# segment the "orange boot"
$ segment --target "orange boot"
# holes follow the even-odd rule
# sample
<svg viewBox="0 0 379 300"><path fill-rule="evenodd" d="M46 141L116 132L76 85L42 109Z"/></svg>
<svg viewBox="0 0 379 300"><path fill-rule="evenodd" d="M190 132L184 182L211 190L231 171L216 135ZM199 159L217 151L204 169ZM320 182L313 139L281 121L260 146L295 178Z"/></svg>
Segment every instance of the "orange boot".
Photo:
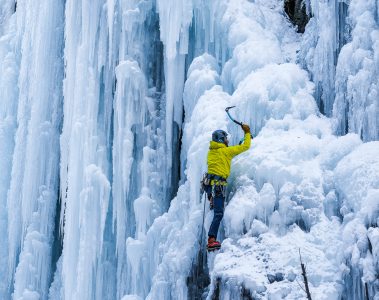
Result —
<svg viewBox="0 0 379 300"><path fill-rule="evenodd" d="M210 251L212 251L220 249L221 245L220 242L216 241L215 237L209 237L208 240L207 250Z"/></svg>

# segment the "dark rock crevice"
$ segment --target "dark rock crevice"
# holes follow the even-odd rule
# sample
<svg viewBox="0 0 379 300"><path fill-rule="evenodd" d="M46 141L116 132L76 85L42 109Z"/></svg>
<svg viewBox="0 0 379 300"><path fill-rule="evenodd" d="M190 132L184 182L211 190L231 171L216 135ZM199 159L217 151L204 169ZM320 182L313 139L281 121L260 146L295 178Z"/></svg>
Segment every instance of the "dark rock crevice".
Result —
<svg viewBox="0 0 379 300"><path fill-rule="evenodd" d="M203 252L204 248L199 250L197 258L192 267L191 273L187 278L188 295L188 299L195 300L199 300L204 299L208 293L209 288L210 280L209 272L207 264L207 255Z"/></svg>
<svg viewBox="0 0 379 300"><path fill-rule="evenodd" d="M284 3L284 7L285 11L292 23L296 26L299 33L304 33L305 29L306 26L310 18L310 17L307 13L305 4L303 0L285 0Z"/></svg>
<svg viewBox="0 0 379 300"><path fill-rule="evenodd" d="M233 285L233 289L228 283L229 282L223 282L221 278L217 278L215 281L214 285L213 294L211 295L211 299L214 300L220 300L225 290L228 290L228 294L231 298L232 299L247 300L251 300L258 299L254 297L252 292L243 285ZM257 297L260 299L261 299L261 297Z"/></svg>

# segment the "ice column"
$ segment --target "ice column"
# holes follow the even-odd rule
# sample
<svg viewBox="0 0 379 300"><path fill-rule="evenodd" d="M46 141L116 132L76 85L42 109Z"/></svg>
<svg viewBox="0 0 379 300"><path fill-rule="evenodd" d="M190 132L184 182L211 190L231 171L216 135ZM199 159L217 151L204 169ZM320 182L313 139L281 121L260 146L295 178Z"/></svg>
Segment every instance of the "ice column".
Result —
<svg viewBox="0 0 379 300"><path fill-rule="evenodd" d="M378 30L377 9L379 3L375 0L365 1L361 0L345 1L341 0L325 1L316 1L308 0L306 3L308 11L314 15L307 26L303 39L302 51L300 53L300 57L306 67L312 73L312 79L316 85L316 96L321 112L328 116L332 116L336 119L335 129L338 134L345 134L349 132L358 133L364 141L377 140L379 136L378 126L379 122L378 113L378 86L376 82L378 66Z"/></svg>
<svg viewBox="0 0 379 300"><path fill-rule="evenodd" d="M14 137L17 126L18 88L17 84L19 69L19 48L15 46L20 38L16 34L16 14L11 17L3 15L0 21L0 75L0 97L1 101L0 110L0 168L1 172L0 181L0 233L2 237L2 242L0 246L0 298L5 299L9 298L8 277L11 278L11 272L8 276L8 241L7 194L11 179L12 161L12 157L14 149ZM6 33L2 36L3 30L7 27Z"/></svg>
<svg viewBox="0 0 379 300"><path fill-rule="evenodd" d="M160 182L163 186L170 187L171 181L170 175L175 167L171 162L172 156L177 155L174 149L166 150L173 145L178 144L177 136L174 128L181 125L182 113L178 114L176 119L173 114L175 110L182 111L182 94L184 75L184 62L185 54L188 50L188 34L190 19L182 30L182 18L177 15L183 14L183 7L179 2L163 3L158 3L160 22L161 37L164 46L166 98L158 98L154 100L159 103L158 107L151 106L151 89L148 93L149 97L141 98L140 104L146 101L148 109L148 116L142 133L148 138L143 149L143 156L139 166L140 170L140 178L137 182L141 187L139 196L133 203L136 229L134 238L128 238L126 244L128 277L129 281L126 292L133 295L137 294L144 297L148 294L152 284L152 278L159 264L156 247L161 234L157 228L162 225L155 225L152 234L150 227L154 220L160 224L160 218L154 219L162 210L162 202L156 194L157 189L154 183L161 176ZM209 55L205 55L203 61L199 61L195 69L191 87L199 87L200 91L196 97L188 89L188 107L187 118L191 115L193 107L203 92L219 81L219 76L214 69L218 69L214 58ZM195 184L191 189L192 196L184 201L190 199L191 205L198 206L198 179L194 179ZM156 121L165 126L163 132L154 129ZM198 167L203 169L204 165L196 165L196 177L200 178ZM158 143L149 141L155 132ZM134 86L124 90L130 93L136 90ZM143 69L144 61L138 60L140 68ZM164 140L163 149L159 146L162 136ZM164 119L154 119L158 112ZM185 42L182 50L180 44L184 37ZM169 105L171 105L171 118L166 112L170 111ZM188 211L182 212L183 216L187 217ZM179 31L174 35L168 30ZM186 189L182 187L182 195L186 193ZM188 15L192 16L192 11L187 11ZM186 219L180 217L181 221L186 222ZM134 80L141 77L134 75ZM194 251L193 247L189 247L190 251ZM195 76L202 74L200 79ZM189 136L188 141L195 137ZM130 186L128 193L132 194ZM118 88L121 86L118 79ZM139 66L135 64L135 70ZM133 160L137 159L133 154ZM162 239L168 238L162 235ZM180 208L176 205L175 210ZM128 14L132 14L130 9ZM122 72L126 73L126 69Z"/></svg>
<svg viewBox="0 0 379 300"><path fill-rule="evenodd" d="M332 110L335 93L334 89L335 73L335 68L337 61L339 46L338 34L339 30L338 23L338 11L339 5L337 0L325 1L309 0L307 7L310 6L313 16L306 28L305 36L303 41L302 50L300 54L305 63L306 68L312 73L312 79L316 86L315 95L320 111L328 116L332 115Z"/></svg>
<svg viewBox="0 0 379 300"><path fill-rule="evenodd" d="M112 90L114 82L114 53L109 53L108 18L107 6L104 1L80 1L68 0L66 4L65 51L66 77L64 81L64 121L61 139L61 180L62 206L64 233L64 246L62 256L62 288L65 299L106 299L113 296L104 294L102 290L97 288L96 278L103 278L102 285L107 286L110 291L115 290L115 283L112 276L103 276L102 259L103 239L110 196L110 180L112 172L110 161L111 145Z"/></svg>
<svg viewBox="0 0 379 300"><path fill-rule="evenodd" d="M62 97L63 62L61 58L63 47L63 2L41 1L36 5L26 1L19 1L17 12L17 36L22 37L20 47L20 68L18 80L19 92L18 99L13 97L8 100L18 102L17 122L18 127L16 132L10 186L7 200L8 222L9 258L9 285L14 280L14 300L31 295L46 300L50 279L51 247L53 235L55 210L58 197L59 136L62 117L61 109ZM9 112L14 111L15 106L11 104L7 108Z"/></svg>
<svg viewBox="0 0 379 300"><path fill-rule="evenodd" d="M117 241L119 292L123 293L124 276L125 268L125 241L127 237L134 234L135 220L133 210L133 200L138 197L137 193L139 184L136 172L137 162L138 158L136 153L142 150L135 144L139 141L137 135L142 138L145 133L141 131L144 124L145 100L146 85L145 78L136 61L122 61L116 69L117 83L117 89L115 99L114 130L115 134L113 149L114 155L113 176L114 220L116 221L117 235ZM135 177L131 176L132 172Z"/></svg>
<svg viewBox="0 0 379 300"><path fill-rule="evenodd" d="M351 1L348 12L352 29L351 34L351 41L342 48L338 62L336 74L336 98L333 110L333 115L337 121L337 134L344 134L348 132L354 132L359 134L364 141L379 140L379 86L378 82L379 58L379 26L377 16L377 9L379 2L374 0L366 1L356 0Z"/></svg>
<svg viewBox="0 0 379 300"><path fill-rule="evenodd" d="M189 27L192 20L192 12L193 6L192 1L180 0L157 0L157 10L159 14L161 39L164 45L165 71L166 92L165 115L165 124L167 151L168 158L173 155L173 145L178 143L177 137L173 136L174 131L173 127L175 123L181 128L183 107L182 102L182 94L184 85L185 73L185 54L188 54ZM168 168L172 167L169 163Z"/></svg>
<svg viewBox="0 0 379 300"><path fill-rule="evenodd" d="M164 105L162 101L162 76L163 72L161 50L161 45L159 38L158 20L153 1L140 1L139 0L117 2L115 6L120 12L114 25L113 30L118 47L118 58L120 62L116 69L117 82L114 103L114 136L112 153L113 157L113 183L112 187L113 207L113 221L116 237L117 271L117 297L121 298L124 294L136 289L133 279L140 274L134 267L137 263L129 246L125 243L127 239L132 240L133 237L142 238L152 222L153 218L167 209L168 201L169 182L167 178L171 171L167 164L170 158L166 158L165 145L165 131L161 129L164 122Z"/></svg>

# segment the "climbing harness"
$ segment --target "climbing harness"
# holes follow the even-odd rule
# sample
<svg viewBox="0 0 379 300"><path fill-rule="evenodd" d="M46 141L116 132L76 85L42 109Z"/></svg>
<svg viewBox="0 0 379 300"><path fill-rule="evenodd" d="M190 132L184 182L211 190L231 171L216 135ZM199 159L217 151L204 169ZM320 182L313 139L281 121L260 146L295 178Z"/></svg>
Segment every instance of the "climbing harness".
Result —
<svg viewBox="0 0 379 300"><path fill-rule="evenodd" d="M227 183L226 179L220 176L212 174L204 173L203 176L201 183L201 187L200 192L201 195L205 192L208 197L208 199L210 202L210 210L214 209L213 208L213 199L217 196L221 196L221 194L224 198L226 195L226 187Z"/></svg>
<svg viewBox="0 0 379 300"><path fill-rule="evenodd" d="M203 178L201 182L202 191L206 191L206 190L208 186L219 185L225 186L227 185L227 181L226 178L223 177L218 175L208 173L204 173L203 176Z"/></svg>
<svg viewBox="0 0 379 300"><path fill-rule="evenodd" d="M205 173L204 172L203 177L203 178L201 182L201 191L200 189L201 194L205 191L208 196L208 200L211 201L211 210L212 208L212 202L211 198L215 199L215 196L221 195L225 197L226 191L227 180L221 176L213 174Z"/></svg>

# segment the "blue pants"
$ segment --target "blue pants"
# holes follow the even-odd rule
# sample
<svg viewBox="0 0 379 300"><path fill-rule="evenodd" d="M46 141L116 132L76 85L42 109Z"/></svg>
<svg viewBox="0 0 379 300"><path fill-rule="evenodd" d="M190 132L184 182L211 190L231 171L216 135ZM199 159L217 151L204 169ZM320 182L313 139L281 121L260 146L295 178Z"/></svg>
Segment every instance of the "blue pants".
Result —
<svg viewBox="0 0 379 300"><path fill-rule="evenodd" d="M221 220L222 220L224 213L224 204L225 198L223 194L223 190L222 189L226 187L216 186L215 187L215 193L213 201L213 205L214 215L208 234L209 237L212 237L217 238L217 235ZM211 187L207 190L208 198L212 195L212 189Z"/></svg>

